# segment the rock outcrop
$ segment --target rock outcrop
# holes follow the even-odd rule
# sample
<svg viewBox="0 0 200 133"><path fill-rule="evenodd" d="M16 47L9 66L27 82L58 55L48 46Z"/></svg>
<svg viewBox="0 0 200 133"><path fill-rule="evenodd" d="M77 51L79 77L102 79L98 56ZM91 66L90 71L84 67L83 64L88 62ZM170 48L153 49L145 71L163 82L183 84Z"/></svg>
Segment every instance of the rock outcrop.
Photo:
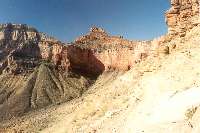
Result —
<svg viewBox="0 0 200 133"><path fill-rule="evenodd" d="M2 24L0 27L0 70L1 72L18 74L16 73L22 73L28 70L31 70L38 65L40 64L38 63L44 60L52 62L58 67L63 69L67 69L69 65L69 60L68 62L66 48L63 43L62 43L56 39L47 35L43 33L38 32L36 29L31 27L24 24Z"/></svg>
<svg viewBox="0 0 200 133"><path fill-rule="evenodd" d="M107 33L101 28L93 27L87 35L80 37L75 41L73 45L69 46L69 57L71 64L72 68L79 69L84 69L84 71L89 71L98 74L103 72L104 71L122 70L125 71L129 70L136 64L147 57L151 51L151 47L149 42L134 41L130 41L125 39L124 40L122 36L111 36Z"/></svg>
<svg viewBox="0 0 200 133"><path fill-rule="evenodd" d="M71 45L66 45L58 40L43 33L40 33L35 29L26 25L5 24L0 26L1 28L0 51L1 71L8 73L22 73L27 70L31 70L41 62L44 61L52 62L56 67L56 68L64 71L73 70L94 75L97 76L106 71L121 70L126 71L145 58L149 55L151 47L149 42L134 41L130 41L125 39L121 36L110 36L106 31L101 28L93 27L88 34L77 39Z"/></svg>
<svg viewBox="0 0 200 133"><path fill-rule="evenodd" d="M40 56L40 50L37 44L40 40L40 37L37 30L33 28L26 25L20 24L3 24L1 25L0 26L0 60L1 66L0 70L5 72L18 73L22 72L25 69L32 68L36 66L37 60Z"/></svg>
<svg viewBox="0 0 200 133"><path fill-rule="evenodd" d="M199 7L200 5L199 0L171 0L171 6L172 6L166 13L166 20L168 27L168 33L173 36L176 35L180 36L181 37L185 36L186 32L187 31L188 31L199 24L200 24L200 11Z"/></svg>
<svg viewBox="0 0 200 133"><path fill-rule="evenodd" d="M40 50L41 54L41 58L44 60L51 62L53 62L56 66L58 68L64 70L68 70L68 69L70 65L70 63L68 57L68 53L67 46L64 46L66 45L59 42L44 41L40 41L38 45L39 45Z"/></svg>
<svg viewBox="0 0 200 133"><path fill-rule="evenodd" d="M0 27L0 40L11 41L11 40L14 41L19 41L17 42L22 41L20 42L24 41L29 40L35 41L39 41L40 38L39 37L38 31L36 29L25 24L13 24L9 23L7 24L1 24Z"/></svg>

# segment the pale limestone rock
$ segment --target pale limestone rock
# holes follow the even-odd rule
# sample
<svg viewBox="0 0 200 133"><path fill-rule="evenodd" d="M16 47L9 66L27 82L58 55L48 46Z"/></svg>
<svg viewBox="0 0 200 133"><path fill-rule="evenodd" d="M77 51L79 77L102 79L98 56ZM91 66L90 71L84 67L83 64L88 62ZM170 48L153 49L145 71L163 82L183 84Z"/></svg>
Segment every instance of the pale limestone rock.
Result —
<svg viewBox="0 0 200 133"><path fill-rule="evenodd" d="M198 0L171 0L171 6L172 6L166 13L166 22L169 27L168 28L168 33L173 36L176 35L180 36L181 37L185 36L186 32L193 28L195 26L199 24L199 13L200 15L199 8L199 4L200 4Z"/></svg>

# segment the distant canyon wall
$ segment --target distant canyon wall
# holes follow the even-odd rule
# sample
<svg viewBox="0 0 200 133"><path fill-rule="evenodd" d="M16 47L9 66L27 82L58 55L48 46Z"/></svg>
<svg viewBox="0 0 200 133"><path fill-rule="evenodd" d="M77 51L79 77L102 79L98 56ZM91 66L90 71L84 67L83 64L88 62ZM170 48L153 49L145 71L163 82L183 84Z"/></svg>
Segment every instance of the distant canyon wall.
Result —
<svg viewBox="0 0 200 133"><path fill-rule="evenodd" d="M140 62L150 55L150 42L142 41L130 41L125 39L124 40L122 36L111 36L104 30L100 28L95 27L91 28L88 34L84 36L80 37L76 39L73 45L69 46L69 51L68 53L72 68L73 68L73 66L77 69L83 69L86 71L91 71L98 74L107 71L120 70L125 71L129 70L136 64Z"/></svg>
<svg viewBox="0 0 200 133"><path fill-rule="evenodd" d="M17 73L22 73L28 70L32 71L34 67L38 66L42 61L46 61L51 62L55 64L56 68L64 71L78 71L84 73L89 73L97 76L105 71L111 71L115 70L124 71L130 70L135 65L140 62L146 59L148 56L155 55L160 52L159 44L160 40L156 41L131 41L123 38L123 36L113 36L109 35L106 31L101 28L94 27L90 29L89 33L76 39L73 43L67 44L62 43L56 39L45 34L39 32L35 29L26 25L12 24L5 24L0 26L0 72ZM163 53L167 53L165 50L169 49L165 48Z"/></svg>
<svg viewBox="0 0 200 133"><path fill-rule="evenodd" d="M87 35L78 38L70 45L64 45L48 42L46 41L38 43L41 51L42 59L49 59L53 61L60 68L69 70L73 70L78 71L84 73L89 73L93 74L98 75L106 71L110 71L117 70L126 71L132 68L136 64L140 62L150 55L150 49L151 47L149 42L141 41L132 41L126 40L121 36L109 36L102 28L93 27Z"/></svg>

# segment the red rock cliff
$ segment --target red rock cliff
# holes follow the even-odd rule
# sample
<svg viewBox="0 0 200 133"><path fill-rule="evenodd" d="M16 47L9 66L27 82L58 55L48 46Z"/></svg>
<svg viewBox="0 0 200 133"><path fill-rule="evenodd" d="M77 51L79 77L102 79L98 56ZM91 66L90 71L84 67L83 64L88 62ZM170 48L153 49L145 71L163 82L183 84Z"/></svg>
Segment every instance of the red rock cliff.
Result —
<svg viewBox="0 0 200 133"><path fill-rule="evenodd" d="M134 65L142 60L148 56L150 52L150 44L146 42L141 42L131 41L123 39L123 37L119 36L109 36L103 29L94 27L90 31L87 35L80 37L76 40L74 44L68 47L68 57L70 61L72 69L77 69L82 71L86 71L98 74L104 72L102 71L121 70L125 71L131 69Z"/></svg>
<svg viewBox="0 0 200 133"><path fill-rule="evenodd" d="M73 70L85 73L90 73L96 75L98 75L105 71L119 70L126 71L130 69L137 63L144 59L151 54L151 47L150 43L143 41L130 41L125 39L121 36L111 36L104 30L100 28L95 27L90 29L90 32L86 35L78 38L75 42L70 45L66 45L55 39L37 31L26 26L16 25L7 25L3 27L9 31L2 31L3 35L1 41L2 45L0 49L2 51L1 64L2 65L1 70L5 69L9 71L11 67L14 71L22 72L27 69L27 67L31 69L39 64L43 60L47 60L54 63L57 68L65 71L69 70Z"/></svg>
<svg viewBox="0 0 200 133"><path fill-rule="evenodd" d="M59 42L45 41L40 41L39 44L40 51L41 55L41 57L43 60L47 60L53 62L56 66L56 67L60 68L64 70L68 70L68 69L70 65L70 63L68 57L68 50L67 46L64 46L66 45Z"/></svg>

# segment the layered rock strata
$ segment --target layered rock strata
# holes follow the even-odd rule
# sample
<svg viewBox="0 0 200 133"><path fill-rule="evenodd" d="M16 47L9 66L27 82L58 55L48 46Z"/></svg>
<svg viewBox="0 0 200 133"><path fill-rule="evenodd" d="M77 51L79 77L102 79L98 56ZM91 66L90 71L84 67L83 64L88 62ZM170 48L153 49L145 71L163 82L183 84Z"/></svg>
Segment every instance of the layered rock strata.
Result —
<svg viewBox="0 0 200 133"><path fill-rule="evenodd" d="M42 61L46 61L51 62L59 69L64 71L73 70L78 71L84 73L89 73L97 76L105 71L120 70L126 71L149 55L151 47L149 42L131 41L125 39L121 36L111 36L104 30L100 28L95 27L91 28L88 34L77 39L71 45L66 45L55 39L50 37L43 33L40 33L35 29L25 25L5 24L7 25L1 25L1 48L0 46L1 54L1 71L8 73L22 73L28 69L29 71L36 66Z"/></svg>
<svg viewBox="0 0 200 133"><path fill-rule="evenodd" d="M73 45L69 46L69 59L71 59L72 67L79 69L83 68L87 71L91 71L94 73L101 73L104 71L121 70L125 71L129 70L136 64L147 57L150 54L151 50L150 42L140 41L130 41L125 39L124 40L122 36L111 36L102 29L101 28L93 27L87 35L80 37L75 41Z"/></svg>

